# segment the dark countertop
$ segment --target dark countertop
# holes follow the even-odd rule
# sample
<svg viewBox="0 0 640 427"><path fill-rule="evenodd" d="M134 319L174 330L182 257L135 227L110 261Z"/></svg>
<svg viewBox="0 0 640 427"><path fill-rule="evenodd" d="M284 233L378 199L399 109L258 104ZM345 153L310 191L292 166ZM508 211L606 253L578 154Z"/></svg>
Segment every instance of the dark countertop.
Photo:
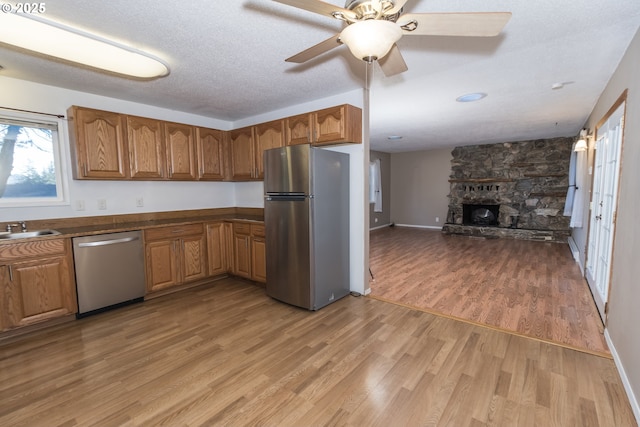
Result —
<svg viewBox="0 0 640 427"><path fill-rule="evenodd" d="M221 215L215 215L194 217L162 219L112 224L102 224L85 226L57 227L54 229L62 234L56 235L47 235L28 238L10 239L0 239L0 245L12 244L40 240L60 238L67 238L83 236L104 234L147 229L165 226L182 225L223 221L244 222L263 222L263 217L255 215L236 215L223 214Z"/></svg>

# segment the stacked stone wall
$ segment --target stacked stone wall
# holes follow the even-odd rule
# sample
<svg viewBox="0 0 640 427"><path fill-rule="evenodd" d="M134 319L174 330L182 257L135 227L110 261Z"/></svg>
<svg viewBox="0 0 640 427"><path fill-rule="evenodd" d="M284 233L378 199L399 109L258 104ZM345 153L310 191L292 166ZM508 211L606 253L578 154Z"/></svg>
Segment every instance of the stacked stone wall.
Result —
<svg viewBox="0 0 640 427"><path fill-rule="evenodd" d="M449 203L448 224L460 226L463 220L463 204L496 204L500 206L498 228L529 230L554 231L556 235L568 235L570 218L563 215L567 189L570 157L574 138L554 138L549 139L456 147L452 152Z"/></svg>

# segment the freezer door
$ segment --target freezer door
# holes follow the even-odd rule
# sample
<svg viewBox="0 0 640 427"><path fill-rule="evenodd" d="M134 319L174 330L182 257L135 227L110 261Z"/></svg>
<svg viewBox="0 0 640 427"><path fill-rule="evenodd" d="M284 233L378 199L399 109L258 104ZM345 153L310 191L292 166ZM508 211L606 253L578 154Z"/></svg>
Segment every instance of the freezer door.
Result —
<svg viewBox="0 0 640 427"><path fill-rule="evenodd" d="M265 172L264 181L264 189L265 193L297 193L310 194L311 189L310 174L310 145L301 145L270 149L264 152L264 168Z"/></svg>
<svg viewBox="0 0 640 427"><path fill-rule="evenodd" d="M268 196L265 200L265 215L267 278L266 290L268 295L281 301L300 307L310 309L313 305L312 296L309 220L309 198L304 196Z"/></svg>

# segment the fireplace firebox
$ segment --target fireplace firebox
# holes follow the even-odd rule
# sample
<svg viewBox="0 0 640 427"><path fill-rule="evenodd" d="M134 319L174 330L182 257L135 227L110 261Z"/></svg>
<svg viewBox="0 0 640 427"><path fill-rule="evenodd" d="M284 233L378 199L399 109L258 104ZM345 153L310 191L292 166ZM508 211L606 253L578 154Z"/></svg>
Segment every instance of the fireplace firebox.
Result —
<svg viewBox="0 0 640 427"><path fill-rule="evenodd" d="M463 225L480 226L492 226L496 227L499 226L499 205L495 204L463 204Z"/></svg>

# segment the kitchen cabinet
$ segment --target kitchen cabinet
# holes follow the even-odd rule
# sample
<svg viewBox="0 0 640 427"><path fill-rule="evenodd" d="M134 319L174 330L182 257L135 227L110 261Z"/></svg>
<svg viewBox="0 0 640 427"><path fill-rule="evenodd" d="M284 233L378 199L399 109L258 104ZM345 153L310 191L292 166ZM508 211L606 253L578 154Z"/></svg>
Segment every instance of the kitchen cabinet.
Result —
<svg viewBox="0 0 640 427"><path fill-rule="evenodd" d="M163 122L163 127L165 140L168 174L168 178L174 180L195 180L197 177L195 156L196 158L195 132L192 126L177 123Z"/></svg>
<svg viewBox="0 0 640 427"><path fill-rule="evenodd" d="M206 224L207 242L208 268L208 276L215 276L227 273L230 271L230 266L229 259L231 252L227 252L227 238L226 223L222 222L216 222Z"/></svg>
<svg viewBox="0 0 640 427"><path fill-rule="evenodd" d="M0 245L0 283L2 287L0 294L0 330L4 331L30 325L76 313L77 308L72 253L69 239L60 238Z"/></svg>
<svg viewBox="0 0 640 427"><path fill-rule="evenodd" d="M231 178L236 181L247 180L260 180L264 178L263 157L264 151L273 148L284 146L285 133L283 120L277 120L253 126L230 131L230 162L232 171Z"/></svg>
<svg viewBox="0 0 640 427"><path fill-rule="evenodd" d="M203 223L197 223L188 225L159 227L145 230L145 249L147 280L147 292L151 293L202 279L207 276L206 237Z"/></svg>
<svg viewBox="0 0 640 427"><path fill-rule="evenodd" d="M251 278L251 231L250 224L244 223L233 223L233 251L234 258L232 274L242 277L249 279Z"/></svg>
<svg viewBox="0 0 640 427"><path fill-rule="evenodd" d="M255 174L254 159L254 152L255 144L253 127L247 127L229 131L229 151L230 161L229 159L231 178L234 181L243 181L252 180Z"/></svg>
<svg viewBox="0 0 640 427"><path fill-rule="evenodd" d="M71 149L74 162L73 175L74 179L125 179L129 177L129 160L126 137L125 137L123 116L119 114L103 111L73 106L68 109Z"/></svg>
<svg viewBox="0 0 640 427"><path fill-rule="evenodd" d="M264 224L255 224L235 222L233 226L234 256L233 274L242 277L263 283L266 283L266 264L265 251L266 247L264 235Z"/></svg>
<svg viewBox="0 0 640 427"><path fill-rule="evenodd" d="M265 232L263 224L251 224L251 278L256 281L263 283L266 283L266 251Z"/></svg>
<svg viewBox="0 0 640 427"><path fill-rule="evenodd" d="M312 112L285 118L285 145L294 145L308 143L315 145L329 145L343 143L362 143L362 112L360 108L345 104Z"/></svg>
<svg viewBox="0 0 640 427"><path fill-rule="evenodd" d="M126 116L127 141L129 149L130 175L132 179L162 179L165 175L165 150L163 130L161 121L142 117Z"/></svg>
<svg viewBox="0 0 640 427"><path fill-rule="evenodd" d="M222 180L225 178L224 163L224 142L225 132L216 129L196 128L197 155L198 161L198 178L201 180Z"/></svg>
<svg viewBox="0 0 640 427"><path fill-rule="evenodd" d="M264 179L264 175L263 154L265 150L285 146L285 137L284 120L278 120L264 123L254 126L254 136L255 140L254 157L254 178L260 179Z"/></svg>

